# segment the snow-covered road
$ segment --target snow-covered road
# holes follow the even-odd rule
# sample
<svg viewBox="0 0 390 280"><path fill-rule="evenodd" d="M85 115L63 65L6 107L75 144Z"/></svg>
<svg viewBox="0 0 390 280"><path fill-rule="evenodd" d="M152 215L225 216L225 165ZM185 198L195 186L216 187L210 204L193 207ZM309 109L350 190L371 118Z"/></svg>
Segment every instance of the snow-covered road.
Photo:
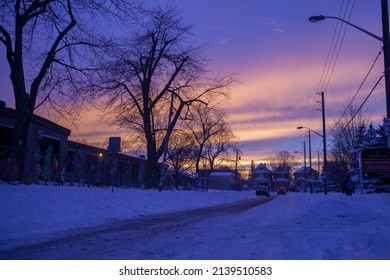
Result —
<svg viewBox="0 0 390 280"><path fill-rule="evenodd" d="M91 221L92 225L75 229L70 227L64 236L49 230L35 238L39 245L29 245L23 249L12 249L5 239L0 239L3 251L0 245L0 258L45 259L154 259L172 260L211 259L219 260L228 259L267 259L271 260L302 259L332 259L390 259L390 194L358 194L348 197L340 193L319 194L299 193L289 193L285 196L272 195L272 200L264 204L229 211L216 208L213 212L188 211L192 209L250 198L250 201L265 201L264 197L259 198L248 192L232 192L235 198L227 198L225 193L168 192L160 193L153 191L138 191L128 190L130 196L120 195L117 200L125 196L127 203L119 201L115 204L104 205L108 195L102 190L82 190L61 188L61 198L67 197L67 192L74 192L78 195L83 192L100 192L104 194L100 200L96 194L96 202L88 201L88 208L78 214L90 217L88 212L101 206L105 215L108 207L118 207L123 213L127 208L142 209L135 202L148 201L149 208L156 194L156 204L162 211L153 211L146 216L116 219L114 214L119 212L112 208L110 212L114 223L97 226ZM216 195L226 196L223 200L207 200ZM76 200L70 199L64 206L70 208ZM150 214L161 212L166 214L155 216ZM198 197L202 198L202 203L195 203ZM56 200L55 195L51 193L52 201ZM10 224L22 228L14 222ZM173 208L176 200L176 212ZM57 202L57 208L62 206Z"/></svg>
<svg viewBox="0 0 390 280"><path fill-rule="evenodd" d="M238 214L251 208L266 203L275 197L259 198L231 203L172 213L168 213L135 219L127 221L122 221L70 231L54 239L22 246L1 252L0 256L9 259L156 259L170 259L171 253L166 254L167 248L171 247L173 242L175 248L181 247L181 243L184 235L197 235L197 230L193 231L198 227L198 223L203 221L210 222L210 220L223 216L230 216ZM176 238L171 239L172 235Z"/></svg>

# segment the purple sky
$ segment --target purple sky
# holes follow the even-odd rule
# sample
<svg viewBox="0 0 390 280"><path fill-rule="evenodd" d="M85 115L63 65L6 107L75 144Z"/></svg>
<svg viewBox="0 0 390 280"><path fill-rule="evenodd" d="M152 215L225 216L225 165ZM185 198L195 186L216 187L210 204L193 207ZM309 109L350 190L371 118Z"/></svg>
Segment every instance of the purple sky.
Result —
<svg viewBox="0 0 390 280"><path fill-rule="evenodd" d="M319 96L315 92L325 91L327 126L329 132L355 94L381 48L382 43L351 27L347 29L337 61L330 78L321 80L326 64L327 58L338 21L331 19L313 24L308 21L308 17L313 15L344 16L351 22L377 35L382 36L380 0L371 1L361 0L352 1L332 0L241 0L145 0L152 5L170 3L182 10L185 22L193 24L194 42L202 44L206 43L205 54L211 60L210 69L217 72L233 72L237 74L241 84L233 88L227 110L232 128L240 143L243 152L242 159L243 164L254 160L256 164L266 161L280 151L286 150L292 153L297 150L303 151L304 131L295 129L299 126L306 126L322 134L321 112L317 112ZM385 104L384 82L382 81L363 108L369 118L375 124L381 123L386 111ZM73 130L71 139L92 141L96 134L101 140L117 134L112 130L95 126L99 121L90 116L83 121L86 126L80 125L79 131ZM360 106L383 72L383 55L375 65L367 81L359 92L354 103L356 107ZM0 47L1 58L0 63L1 99L12 104L8 68L4 63L4 48ZM318 152L322 139L312 133L313 154Z"/></svg>
<svg viewBox="0 0 390 280"><path fill-rule="evenodd" d="M313 24L307 20L312 15L323 15L343 17L345 12L349 21L381 37L381 12L380 1L300 0L296 1L278 0L247 0L243 1L225 0L214 1L194 0L161 0L152 2L171 3L179 7L184 13L185 20L194 23L194 33L199 42L208 42L207 55L212 60L211 66L214 71L237 73L242 84L234 88L231 93L232 97L227 108L230 115L230 123L242 146L244 163L253 160L257 163L262 162L284 149L292 153L296 150L303 151L303 141L307 138L304 131L295 129L299 126L307 126L322 134L322 122L321 113L316 110L321 105L315 102L320 100L316 92L325 91L327 126L329 130L341 115L358 89L382 46L381 42L353 28L348 28L331 78L321 83L321 78L337 24L336 20L330 19ZM385 112L384 82L382 81L368 101L363 110L367 112L367 117L377 124L381 123ZM355 100L355 107L359 106L382 74L383 70L383 57L381 56L373 69L372 73ZM320 137L312 134L312 152L317 153L318 148L322 149Z"/></svg>

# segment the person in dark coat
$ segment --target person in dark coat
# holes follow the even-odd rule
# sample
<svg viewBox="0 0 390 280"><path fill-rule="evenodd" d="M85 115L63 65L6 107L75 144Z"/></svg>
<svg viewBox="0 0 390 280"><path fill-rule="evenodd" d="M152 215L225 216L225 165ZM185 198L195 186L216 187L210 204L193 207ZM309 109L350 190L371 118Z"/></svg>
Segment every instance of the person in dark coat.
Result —
<svg viewBox="0 0 390 280"><path fill-rule="evenodd" d="M354 192L355 190L355 186L351 178L348 176L344 182L343 187L343 193L346 193L347 196L351 196Z"/></svg>

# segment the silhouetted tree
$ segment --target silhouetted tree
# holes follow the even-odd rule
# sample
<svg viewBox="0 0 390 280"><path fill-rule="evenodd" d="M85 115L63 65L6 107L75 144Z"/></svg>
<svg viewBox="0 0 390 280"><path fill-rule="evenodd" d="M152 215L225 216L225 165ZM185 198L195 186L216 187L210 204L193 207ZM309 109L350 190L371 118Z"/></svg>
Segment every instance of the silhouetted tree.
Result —
<svg viewBox="0 0 390 280"><path fill-rule="evenodd" d="M236 165L241 151L238 146L234 141L235 137L229 126L225 122L220 130L214 135L207 140L204 149L204 157L207 162L210 169L214 169L229 162L234 162L234 165ZM232 157L234 158L232 161Z"/></svg>
<svg viewBox="0 0 390 280"><path fill-rule="evenodd" d="M112 54L114 59L107 62L101 62L106 70L97 73L95 90L98 94L96 98L102 98L107 115L111 117L114 124L127 129L140 141L145 144L147 153L147 168L151 173L158 170L158 161L164 153L164 139L169 138L181 115L185 115L195 103L207 104L209 100L221 94L225 94L226 89L234 81L230 75L208 78L206 77L205 60L199 56L200 48L189 44L190 26L184 24L180 15L175 8L170 7L164 8L153 8L146 13L143 21L136 24L134 35L124 43L113 49L108 49L107 53ZM168 125L167 119L171 120Z"/></svg>
<svg viewBox="0 0 390 280"><path fill-rule="evenodd" d="M366 129L367 120L361 111L357 112L352 106L346 112L336 123L331 132L333 139L330 151L330 159L337 163L340 168L337 169L337 175L328 175L331 177L337 176L343 180L349 175L348 172L353 167L359 167L359 160L355 152L355 147L361 143ZM329 172L330 172L336 169L330 169Z"/></svg>
<svg viewBox="0 0 390 280"><path fill-rule="evenodd" d="M0 4L0 41L5 47L5 57L9 65L15 103L15 123L12 142L17 152L17 162L23 172L24 154L30 125L34 111L41 105L48 105L61 117L76 117L86 97L81 95L80 86L87 77L86 72L90 66L88 63L96 48L104 44L99 37L94 26L95 20L100 23L98 28L102 28L101 23L94 17L99 14L106 16L133 11L133 5L121 0L85 0L81 1L61 0L3 0Z"/></svg>
<svg viewBox="0 0 390 280"><path fill-rule="evenodd" d="M283 150L276 154L274 158L270 158L269 161L272 170L274 171L279 167L283 167L289 174L290 177L291 175L293 170L297 163L296 164L295 158L290 152Z"/></svg>
<svg viewBox="0 0 390 280"><path fill-rule="evenodd" d="M183 172L188 171L192 171L195 163L195 153L196 149L194 143L191 133L190 135L187 130L182 129L177 129L173 131L169 141L168 157L168 161L170 165L174 170L174 177L178 179Z"/></svg>
<svg viewBox="0 0 390 280"><path fill-rule="evenodd" d="M196 149L195 158L195 172L198 173L200 166L200 162L204 160L208 163L210 169L212 169L228 158L230 150L235 147L233 142L235 137L226 121L226 115L224 111L218 104L224 100L225 96L223 96L218 100L215 99L206 104L199 103L192 107L191 110L184 120L186 127L192 134L195 144Z"/></svg>

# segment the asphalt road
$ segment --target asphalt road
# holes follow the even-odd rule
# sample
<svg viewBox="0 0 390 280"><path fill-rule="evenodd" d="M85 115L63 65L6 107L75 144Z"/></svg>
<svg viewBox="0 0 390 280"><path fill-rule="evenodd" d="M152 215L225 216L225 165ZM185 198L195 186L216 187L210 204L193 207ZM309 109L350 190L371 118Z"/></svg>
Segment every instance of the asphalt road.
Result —
<svg viewBox="0 0 390 280"><path fill-rule="evenodd" d="M180 248L180 242L186 242L185 238L181 240L180 236L192 236L196 235L196 224L213 219L217 223L224 220L218 218L224 216L237 215L249 209L265 203L275 198L271 196L267 198L263 197L228 204L166 214L150 216L131 220L118 222L95 227L81 229L65 233L57 238L34 244L30 244L4 251L0 251L0 259L47 260L56 260L60 259L71 260L80 260L85 259L89 260L106 259L132 259L171 258L172 256L164 254L163 248L169 248L173 246Z"/></svg>

